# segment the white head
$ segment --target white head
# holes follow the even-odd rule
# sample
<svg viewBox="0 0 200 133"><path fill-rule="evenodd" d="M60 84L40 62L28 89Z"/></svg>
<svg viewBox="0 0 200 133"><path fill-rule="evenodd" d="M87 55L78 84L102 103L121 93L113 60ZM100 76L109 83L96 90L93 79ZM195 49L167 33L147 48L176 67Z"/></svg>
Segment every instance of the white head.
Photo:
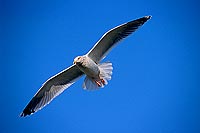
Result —
<svg viewBox="0 0 200 133"><path fill-rule="evenodd" d="M77 56L74 60L73 64L74 64L78 65L83 64L84 61L86 57L84 56Z"/></svg>

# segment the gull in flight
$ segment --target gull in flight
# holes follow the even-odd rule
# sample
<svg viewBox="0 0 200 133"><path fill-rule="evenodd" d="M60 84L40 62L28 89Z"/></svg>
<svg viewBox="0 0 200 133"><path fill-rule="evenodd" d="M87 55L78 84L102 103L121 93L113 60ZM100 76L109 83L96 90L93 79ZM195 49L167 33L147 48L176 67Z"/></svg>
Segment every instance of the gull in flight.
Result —
<svg viewBox="0 0 200 133"><path fill-rule="evenodd" d="M79 56L74 59L73 65L64 70L52 77L47 80L33 97L21 114L21 117L24 117L33 113L41 109L48 104L57 96L79 79L80 77L84 75L86 76L84 80L83 87L86 90L93 90L101 88L108 84L108 80L111 80L112 70L113 70L112 63L108 62L100 63L100 62L117 43L128 36L135 31L141 26L148 20L152 17L150 16L144 16L144 17L125 23L114 28L105 33L101 38L88 53L82 56Z"/></svg>

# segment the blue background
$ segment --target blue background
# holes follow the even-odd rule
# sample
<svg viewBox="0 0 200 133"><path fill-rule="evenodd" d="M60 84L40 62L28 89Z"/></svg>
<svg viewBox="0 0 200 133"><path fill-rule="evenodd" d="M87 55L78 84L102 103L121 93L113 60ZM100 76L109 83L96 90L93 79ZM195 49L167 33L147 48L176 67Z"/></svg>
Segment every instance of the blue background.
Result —
<svg viewBox="0 0 200 133"><path fill-rule="evenodd" d="M130 133L136 132L141 133L200 133L200 70L200 53L199 55L200 45L199 33L200 29L200 17L199 3L195 0L151 0L147 1L119 0L110 1L106 0L96 1L57 0L53 1L46 0L42 1L38 0L31 1L23 0L11 1L13 0L3 0L1 3L1 45L0 49L1 67L1 71L0 122L0 133L7 133L12 132L27 133L44 132L53 133L58 132L99 133L108 132L119 133L123 132ZM114 49L111 52L104 61L111 61L114 67L112 79L106 87L98 91L88 92L82 89L83 78L77 82L55 99L47 106L30 117L20 118L19 115L23 109L42 84L50 77L71 65L76 56L85 54L106 31L118 25L131 20L145 16L146 15L153 15L152 19L137 31L122 42Z"/></svg>

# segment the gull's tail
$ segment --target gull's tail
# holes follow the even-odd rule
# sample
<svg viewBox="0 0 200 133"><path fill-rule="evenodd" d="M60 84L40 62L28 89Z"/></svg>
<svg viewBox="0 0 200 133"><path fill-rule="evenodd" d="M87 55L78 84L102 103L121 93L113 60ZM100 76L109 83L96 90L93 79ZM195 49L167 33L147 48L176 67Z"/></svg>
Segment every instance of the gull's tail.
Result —
<svg viewBox="0 0 200 133"><path fill-rule="evenodd" d="M83 84L83 88L86 90L95 90L101 87L102 88L106 85L108 84L108 80L111 80L112 73L113 67L112 68L112 63L108 62L103 63L98 65L100 71L99 78L97 79L91 79L90 77L86 76L86 77Z"/></svg>

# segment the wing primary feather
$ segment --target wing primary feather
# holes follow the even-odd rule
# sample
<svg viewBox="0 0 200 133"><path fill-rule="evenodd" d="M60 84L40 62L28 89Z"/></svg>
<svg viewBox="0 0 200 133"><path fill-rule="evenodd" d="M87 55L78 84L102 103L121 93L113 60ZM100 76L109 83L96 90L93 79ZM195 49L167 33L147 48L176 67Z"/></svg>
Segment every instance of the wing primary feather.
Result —
<svg viewBox="0 0 200 133"><path fill-rule="evenodd" d="M78 67L76 65L72 65L72 66L68 68L56 75L47 80L42 86L39 90L34 96L28 104L23 111L20 116L23 117L24 117L33 113L41 109L46 105L50 103L54 98L60 94L67 88L73 84L77 79L81 77L84 73L80 71Z"/></svg>
<svg viewBox="0 0 200 133"><path fill-rule="evenodd" d="M125 38L135 31L141 26L148 20L152 17L150 16L146 16L141 18L140 18L129 22L118 26L110 30L104 34L101 38L95 45L87 54L87 55L97 63L101 61L114 46L116 46L117 43Z"/></svg>

